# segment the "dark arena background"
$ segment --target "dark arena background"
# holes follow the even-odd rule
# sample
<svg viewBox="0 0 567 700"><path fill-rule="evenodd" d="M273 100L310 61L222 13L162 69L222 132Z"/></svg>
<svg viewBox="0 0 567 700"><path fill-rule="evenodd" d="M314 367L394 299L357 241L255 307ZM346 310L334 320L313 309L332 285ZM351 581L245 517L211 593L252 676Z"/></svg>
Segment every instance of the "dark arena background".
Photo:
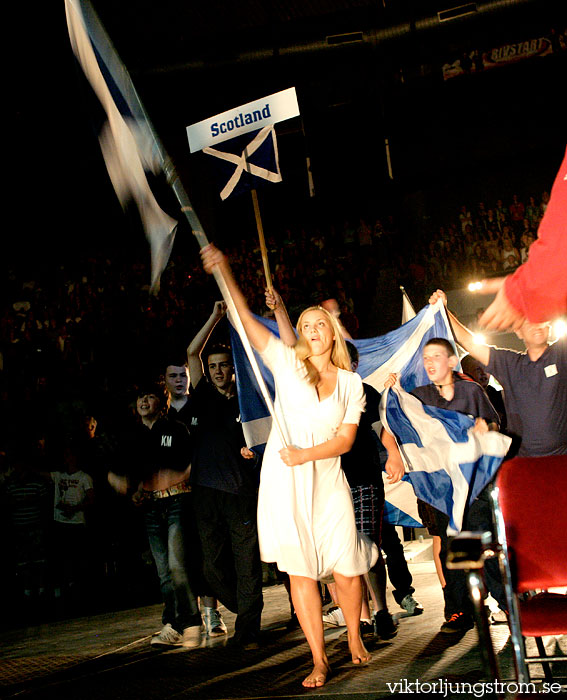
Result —
<svg viewBox="0 0 567 700"><path fill-rule="evenodd" d="M513 270L498 254L505 236L526 256L566 146L567 2L560 0L159 0L92 0L93 6L128 71L156 131L172 159L208 238L226 251L254 312L265 313L263 269L250 193L221 201L212 157L189 151L186 126L291 86L296 89L301 116L275 124L283 182L257 189L274 284L286 301L293 323L301 307L335 297L340 303L343 321L354 337L367 338L387 333L401 324L403 285L417 312L426 305L431 291L440 288L462 301L469 282ZM150 251L134 205L122 210L109 179L97 139L99 109L71 50L62 0L38 3L11 3L3 9L5 47L3 168L8 186L0 258L0 487L6 483L17 461L37 456L46 442L76 435L84 415L97 417L99 438L110 451L130 415L133 385L163 373L166 358L184 358L189 342L209 316L219 293L215 283L201 268L198 245L171 192L156 181L164 207L179 223L173 251L156 296L150 296ZM117 639L125 646L159 628L159 589L142 541L119 561L136 572L132 580L127 570L97 570L87 604L65 607L50 598L30 614L17 593L18 578L9 566L0 585L9 658L4 685L13 694L49 696L41 680L74 668L78 657L96 658L92 687L84 680L77 686L57 684L59 697L101 697L107 692L96 671L109 669L105 655ZM55 661L47 638L31 636L29 675L17 676L21 629L36 622L63 625L88 615L106 616L108 627L80 628L64 641L64 661ZM189 662L202 698L263 697L273 679L268 664L258 672L266 685L248 696L243 680L233 686L207 687L206 665L216 663L212 649L202 663ZM443 650L433 641L419 658L411 636L400 658L405 664L390 681L426 671L429 657L449 659L445 675L459 677L457 649ZM119 672L111 671L110 697L157 697L160 690L140 682L128 692ZM172 655L166 669L151 658L152 675L164 685L183 674L180 655ZM434 574L418 574L427 604L441 608ZM466 678L477 678L480 661L474 640L462 665ZM152 630L141 629L128 612L135 606L151 606ZM275 624L288 599L271 592L269 622ZM508 210L515 197L526 206L525 220L513 223ZM6 511L0 514L4 552L11 550ZM294 640L285 647L282 669L293 663ZM227 657L222 679L239 670L237 660ZM466 321L474 316L476 303L462 303ZM225 324L215 330L217 340L229 338ZM352 685L349 696L363 698L361 686ZM284 683L275 694L288 697L288 687ZM170 691L190 694L181 683ZM83 637L94 644L80 652ZM487 341L504 342L495 333Z"/></svg>

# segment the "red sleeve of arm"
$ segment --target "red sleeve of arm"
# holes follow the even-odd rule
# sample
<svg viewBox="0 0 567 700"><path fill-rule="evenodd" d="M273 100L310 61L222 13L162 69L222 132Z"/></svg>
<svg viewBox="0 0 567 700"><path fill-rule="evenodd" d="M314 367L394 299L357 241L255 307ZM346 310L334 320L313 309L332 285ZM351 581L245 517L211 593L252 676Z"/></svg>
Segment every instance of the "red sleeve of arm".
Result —
<svg viewBox="0 0 567 700"><path fill-rule="evenodd" d="M530 247L528 261L506 280L505 287L506 296L510 303L532 322L538 323L547 321L567 312L567 150L552 189L549 202L538 230L538 238Z"/></svg>

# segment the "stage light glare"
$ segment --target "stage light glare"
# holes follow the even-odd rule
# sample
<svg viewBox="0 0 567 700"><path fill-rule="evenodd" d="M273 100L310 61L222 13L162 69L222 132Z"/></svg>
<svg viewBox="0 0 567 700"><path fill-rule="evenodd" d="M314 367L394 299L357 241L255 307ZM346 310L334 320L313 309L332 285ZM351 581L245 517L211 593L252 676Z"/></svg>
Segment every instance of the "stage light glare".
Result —
<svg viewBox="0 0 567 700"><path fill-rule="evenodd" d="M473 335L473 342L476 344L486 344L486 337L482 334L477 333Z"/></svg>
<svg viewBox="0 0 567 700"><path fill-rule="evenodd" d="M474 282L471 282L468 286L468 290L471 292L477 291L481 289L482 289L482 282L478 281Z"/></svg>
<svg viewBox="0 0 567 700"><path fill-rule="evenodd" d="M553 323L553 334L555 338L559 338L564 337L567 333L567 322L563 319L559 319Z"/></svg>

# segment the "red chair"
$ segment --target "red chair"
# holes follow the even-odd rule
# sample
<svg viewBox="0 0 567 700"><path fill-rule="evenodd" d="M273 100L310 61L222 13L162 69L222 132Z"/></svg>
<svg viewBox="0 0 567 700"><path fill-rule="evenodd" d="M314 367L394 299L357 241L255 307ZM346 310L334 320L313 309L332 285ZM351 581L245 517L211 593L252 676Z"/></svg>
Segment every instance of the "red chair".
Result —
<svg viewBox="0 0 567 700"><path fill-rule="evenodd" d="M518 682L530 682L528 664L542 663L546 680L552 680L550 662L567 662L567 656L546 656L542 636L567 634L567 595L547 592L547 589L567 587L567 455L535 458L514 458L501 465L492 494L498 554L508 603L509 620L517 678ZM525 647L525 637L535 637L539 656L527 657Z"/></svg>

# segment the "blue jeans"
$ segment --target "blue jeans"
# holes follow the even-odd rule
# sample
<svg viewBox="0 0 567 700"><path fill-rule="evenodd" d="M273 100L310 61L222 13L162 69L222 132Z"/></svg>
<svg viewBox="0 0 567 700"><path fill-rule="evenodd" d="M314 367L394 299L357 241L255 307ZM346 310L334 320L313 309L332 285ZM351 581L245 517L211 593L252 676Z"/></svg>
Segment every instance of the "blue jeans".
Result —
<svg viewBox="0 0 567 700"><path fill-rule="evenodd" d="M187 521L191 517L190 494L180 494L149 502L145 507L145 524L151 551L156 565L164 607L162 621L164 625L168 623L181 634L185 627L201 624L201 617L196 598L192 589L186 563L186 547L185 534L187 530Z"/></svg>

